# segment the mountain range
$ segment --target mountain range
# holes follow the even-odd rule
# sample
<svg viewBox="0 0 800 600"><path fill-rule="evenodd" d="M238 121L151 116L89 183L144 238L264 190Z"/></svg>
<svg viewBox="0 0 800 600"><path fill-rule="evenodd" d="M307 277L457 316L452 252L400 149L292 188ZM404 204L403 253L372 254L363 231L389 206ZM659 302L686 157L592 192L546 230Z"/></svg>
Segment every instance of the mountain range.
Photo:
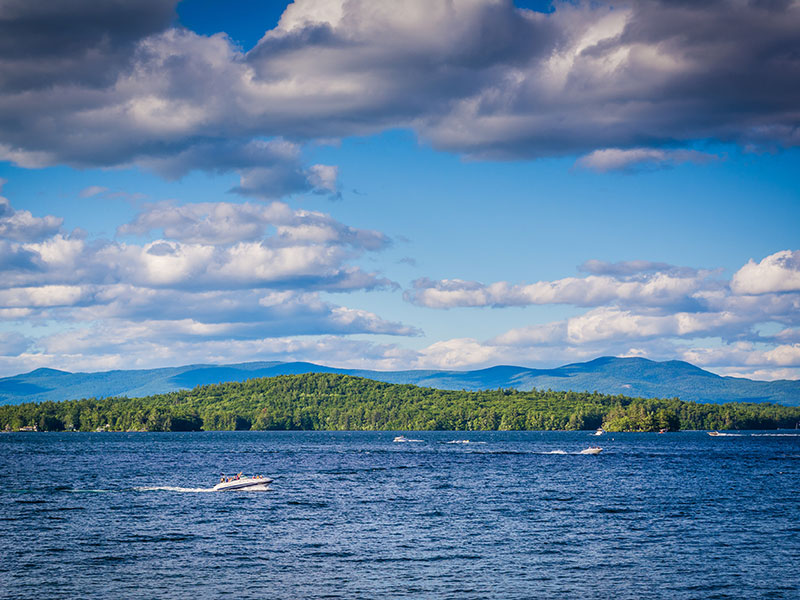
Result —
<svg viewBox="0 0 800 600"><path fill-rule="evenodd" d="M204 364L142 370L119 370L89 373L76 373L44 368L27 373L0 379L0 404L8 404L117 396L140 397L204 385L291 374L316 373L342 373L392 383L400 383L454 390L475 390L503 388L590 391L646 398L679 398L686 401L719 403L732 402L770 402L790 406L800 406L800 380L757 381L741 378L719 376L683 361L657 362L642 358L601 357L588 362L570 364L552 369L536 369L514 366L500 366L468 371L431 370L379 371L334 368L305 362L253 362L224 365Z"/></svg>

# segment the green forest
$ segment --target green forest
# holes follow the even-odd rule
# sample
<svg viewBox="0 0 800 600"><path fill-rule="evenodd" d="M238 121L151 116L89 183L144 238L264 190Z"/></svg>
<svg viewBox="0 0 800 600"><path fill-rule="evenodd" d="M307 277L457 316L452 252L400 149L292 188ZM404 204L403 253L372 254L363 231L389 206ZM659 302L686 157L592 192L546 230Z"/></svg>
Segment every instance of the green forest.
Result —
<svg viewBox="0 0 800 600"><path fill-rule="evenodd" d="M476 392L443 390L387 383L340 374L306 374L253 379L244 382L201 386L194 389L141 398L88 399L0 406L0 429L13 430L29 427L44 431L147 431L258 430L592 430L601 426L608 431L632 431L794 428L800 419L800 408L761 403L702 404L671 399L646 399L586 392L494 390Z"/></svg>

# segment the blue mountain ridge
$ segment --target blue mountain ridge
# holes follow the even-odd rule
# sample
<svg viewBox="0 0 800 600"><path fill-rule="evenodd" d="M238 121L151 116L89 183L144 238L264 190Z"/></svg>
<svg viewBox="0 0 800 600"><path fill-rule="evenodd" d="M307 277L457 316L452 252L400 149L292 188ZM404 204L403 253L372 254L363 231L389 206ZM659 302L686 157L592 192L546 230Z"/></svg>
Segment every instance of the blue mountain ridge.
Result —
<svg viewBox="0 0 800 600"><path fill-rule="evenodd" d="M522 390L547 389L562 391L593 391L637 397L679 398L688 401L719 403L732 402L770 402L790 406L800 406L800 381L782 380L768 382L719 376L682 361L657 362L642 358L601 357L588 362L568 364L554 369L540 369L503 365L468 371L427 370L381 371L336 368L305 362L253 362L223 365L200 364L144 370L119 370L89 373L76 373L44 368L27 373L0 379L0 404L9 404L118 396L139 397L219 383L244 381L251 378L310 373L341 373L390 383L409 384L451 390L473 390L511 388Z"/></svg>

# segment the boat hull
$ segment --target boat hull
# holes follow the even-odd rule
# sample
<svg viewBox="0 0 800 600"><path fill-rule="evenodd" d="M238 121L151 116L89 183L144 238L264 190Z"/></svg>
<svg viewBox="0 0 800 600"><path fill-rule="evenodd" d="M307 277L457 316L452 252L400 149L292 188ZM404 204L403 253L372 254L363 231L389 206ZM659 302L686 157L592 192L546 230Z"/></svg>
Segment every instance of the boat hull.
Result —
<svg viewBox="0 0 800 600"><path fill-rule="evenodd" d="M255 487L265 487L274 480L267 478L260 478L246 477L226 482L221 482L213 487L214 491L227 491L240 490Z"/></svg>
<svg viewBox="0 0 800 600"><path fill-rule="evenodd" d="M598 454L602 452L602 448L598 447L591 447L580 451L580 454L589 455L594 455Z"/></svg>

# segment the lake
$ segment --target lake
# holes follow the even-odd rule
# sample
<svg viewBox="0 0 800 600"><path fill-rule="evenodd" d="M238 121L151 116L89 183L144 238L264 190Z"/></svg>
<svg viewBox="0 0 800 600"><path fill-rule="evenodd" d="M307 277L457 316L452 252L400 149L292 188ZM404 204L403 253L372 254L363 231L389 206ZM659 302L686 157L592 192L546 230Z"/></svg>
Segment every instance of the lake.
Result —
<svg viewBox="0 0 800 600"><path fill-rule="evenodd" d="M207 432L193 433L17 433L0 435L0 598L215 598L230 594L238 598L318 598L339 599L416 598L471 599L566 598L800 598L800 437L794 432L744 432L742 436L711 437L701 432L591 435L587 432L404 432L420 442L392 442L402 432ZM221 475L241 472L273 477L268 492L209 492ZM582 455L577 452L595 445L604 447L600 455Z"/></svg>

